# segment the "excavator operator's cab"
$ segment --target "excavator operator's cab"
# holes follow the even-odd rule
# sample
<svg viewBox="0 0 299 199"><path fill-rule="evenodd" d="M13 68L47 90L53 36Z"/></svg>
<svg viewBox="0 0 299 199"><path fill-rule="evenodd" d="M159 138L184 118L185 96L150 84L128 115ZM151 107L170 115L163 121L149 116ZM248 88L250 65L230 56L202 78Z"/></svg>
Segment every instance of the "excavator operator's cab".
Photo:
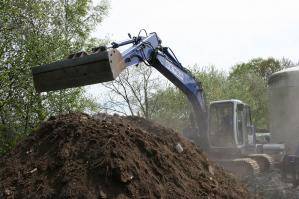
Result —
<svg viewBox="0 0 299 199"><path fill-rule="evenodd" d="M224 100L220 101L215 101L210 104L209 121L209 127L208 136L211 148L243 148L248 145L255 145L254 140L254 128L251 122L250 109L248 105L239 100Z"/></svg>

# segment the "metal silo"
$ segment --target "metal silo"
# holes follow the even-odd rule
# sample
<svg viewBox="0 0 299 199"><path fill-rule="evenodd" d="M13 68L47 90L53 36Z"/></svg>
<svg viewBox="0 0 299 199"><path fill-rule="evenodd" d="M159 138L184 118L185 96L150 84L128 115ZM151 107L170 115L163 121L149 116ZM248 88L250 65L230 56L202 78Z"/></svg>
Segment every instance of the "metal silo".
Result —
<svg viewBox="0 0 299 199"><path fill-rule="evenodd" d="M299 144L299 66L278 71L270 76L269 81L269 107L270 131L272 134L272 143L285 143L289 153L294 154Z"/></svg>

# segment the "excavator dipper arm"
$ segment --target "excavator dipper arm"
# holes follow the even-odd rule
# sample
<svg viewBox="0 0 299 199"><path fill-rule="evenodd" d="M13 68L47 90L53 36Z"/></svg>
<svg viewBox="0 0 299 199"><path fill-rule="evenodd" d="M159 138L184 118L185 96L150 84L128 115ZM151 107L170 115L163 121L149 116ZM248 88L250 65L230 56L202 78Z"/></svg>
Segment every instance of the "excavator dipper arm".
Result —
<svg viewBox="0 0 299 199"><path fill-rule="evenodd" d="M171 54L169 49L165 47L160 48L156 50L153 55L151 60L149 61L150 65L154 67L162 74L182 91L187 97L192 106L194 115L195 122L196 126L195 127L198 133L192 134L192 139L200 146L207 149L208 145L207 134L206 135L207 129L207 113L204 95L202 87L200 82L198 82L194 76L178 62L174 55Z"/></svg>

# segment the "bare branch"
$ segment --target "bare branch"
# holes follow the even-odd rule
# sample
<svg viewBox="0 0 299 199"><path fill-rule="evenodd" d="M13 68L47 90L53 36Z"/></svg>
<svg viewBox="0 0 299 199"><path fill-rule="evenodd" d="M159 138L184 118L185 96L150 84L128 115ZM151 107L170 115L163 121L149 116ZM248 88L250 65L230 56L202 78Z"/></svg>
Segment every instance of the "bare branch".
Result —
<svg viewBox="0 0 299 199"><path fill-rule="evenodd" d="M114 81L104 85L110 92L108 93L114 96L109 99L109 101L120 101L119 98L127 105L121 107L116 103L110 103L109 106L115 106L111 109L116 109L121 112L130 112L131 115L138 115L141 113L144 117L148 118L152 115L151 112L155 110L150 106L157 106L149 103L149 99L157 89L157 79L154 79L153 74L153 68L145 66L140 66L138 67L129 69L131 70L126 70Z"/></svg>

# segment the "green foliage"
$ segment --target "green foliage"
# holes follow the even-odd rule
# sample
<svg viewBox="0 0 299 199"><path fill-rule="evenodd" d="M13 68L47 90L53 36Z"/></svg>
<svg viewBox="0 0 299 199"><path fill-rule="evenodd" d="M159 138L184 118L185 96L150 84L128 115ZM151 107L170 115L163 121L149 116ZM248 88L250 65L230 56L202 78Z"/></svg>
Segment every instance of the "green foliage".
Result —
<svg viewBox="0 0 299 199"><path fill-rule="evenodd" d="M201 82L206 96L207 104L212 101L231 99L238 99L250 105L254 124L259 128L268 128L267 79L272 73L282 69L287 66L292 66L293 64L289 61L287 59L277 60L273 58L264 59L260 58L250 60L249 62L235 65L229 74L211 67L200 68L196 67L191 71L196 78ZM160 90L151 100L155 102L156 109L153 113L153 119L156 120L165 125L176 129L180 131L189 124L188 118L191 111L191 107L186 98L177 88L170 87L164 90Z"/></svg>
<svg viewBox="0 0 299 199"><path fill-rule="evenodd" d="M191 108L185 95L176 88L172 87L169 87L164 90L159 90L156 95L155 95L149 100L150 104L151 107L155 107L155 108L151 115L152 115L152 119L157 121L161 124L175 129L179 131L185 126L186 126L187 119L189 116Z"/></svg>
<svg viewBox="0 0 299 199"><path fill-rule="evenodd" d="M252 117L254 125L260 128L268 128L268 106L267 102L268 98L267 93L267 81L257 74L257 73L248 71L250 72L245 73L241 73L237 76L233 76L228 78L227 85L228 90L227 95L227 99L238 99L246 103L251 107Z"/></svg>
<svg viewBox="0 0 299 199"><path fill-rule="evenodd" d="M95 26L102 21L103 17L107 14L108 6L107 1L102 1L98 6L93 6L91 0L5 0L0 3L0 93L0 124L9 128L13 127L19 136L26 135L41 121L50 115L64 112L90 110L94 110L95 104L92 99L85 96L84 89L80 88L72 89L56 92L49 92L45 94L38 94L34 91L31 71L31 67L48 63L64 58L71 53L90 45L95 39L89 39L90 33Z"/></svg>
<svg viewBox="0 0 299 199"><path fill-rule="evenodd" d="M181 132L183 128L189 125L189 116L191 112L191 106L188 101L185 95L177 88L171 87L164 90L160 90L151 100L156 107L152 117L155 120L165 125L173 128ZM210 67L200 68L195 65L195 69L191 71L194 76L201 82L204 89L205 95L208 102L221 99L225 99L226 93L226 76L224 72L216 70L214 66Z"/></svg>
<svg viewBox="0 0 299 199"><path fill-rule="evenodd" d="M207 101L208 102L215 101L221 99L225 99L227 94L227 92L225 92L227 88L226 84L227 80L226 73L223 71L218 70L213 66L208 67L200 68L196 65L195 68L192 72L195 76L202 84Z"/></svg>
<svg viewBox="0 0 299 199"><path fill-rule="evenodd" d="M281 70L287 66L292 66L292 63L286 59L279 60L272 58L263 59L261 58L257 58L249 61L250 62L238 64L234 66L228 77L228 89L229 87L228 97L231 98L239 99L250 105L253 117L253 122L257 127L262 128L268 128L268 103L267 82L270 75L275 72Z"/></svg>
<svg viewBox="0 0 299 199"><path fill-rule="evenodd" d="M14 129L8 127L4 125L0 124L0 157L8 151L11 147L15 145L17 139L17 135Z"/></svg>
<svg viewBox="0 0 299 199"><path fill-rule="evenodd" d="M251 72L256 74L266 80L271 74L284 68L281 61L271 57L266 59L258 58L253 59L246 63L244 63L238 64L234 66L231 73L230 72L230 77L237 77L242 75L245 73L249 73Z"/></svg>

